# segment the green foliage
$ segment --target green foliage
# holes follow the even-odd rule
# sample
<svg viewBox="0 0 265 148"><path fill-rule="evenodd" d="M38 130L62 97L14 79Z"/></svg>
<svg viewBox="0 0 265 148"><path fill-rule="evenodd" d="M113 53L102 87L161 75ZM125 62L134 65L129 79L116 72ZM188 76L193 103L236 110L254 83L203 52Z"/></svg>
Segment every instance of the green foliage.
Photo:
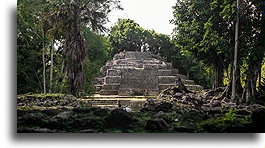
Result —
<svg viewBox="0 0 265 148"><path fill-rule="evenodd" d="M153 30L144 30L144 37L145 37L144 41L144 45L143 50L152 52L153 54L157 54L161 56L166 61L171 62L172 58L171 57L175 54L174 45L171 41L169 37L170 36L168 36L164 34L157 33Z"/></svg>
<svg viewBox="0 0 265 148"><path fill-rule="evenodd" d="M41 79L42 69L41 70L42 64L41 56L43 44L47 45L47 39L42 36L43 32L39 26L39 22L40 20L37 16L39 15L42 5L43 0L34 1L36 0L19 0L17 4L17 89L17 94L20 94L30 92L42 92L42 83Z"/></svg>
<svg viewBox="0 0 265 148"><path fill-rule="evenodd" d="M201 61L199 61L195 58L192 56L191 56L189 52L185 52L187 53L176 53L174 54L176 55L172 56L172 63L175 68L179 69L180 73L190 76L188 77L196 82L196 84L202 85L205 89L211 88L212 84L211 78L212 79L211 75L213 74L211 68L210 68Z"/></svg>
<svg viewBox="0 0 265 148"><path fill-rule="evenodd" d="M86 47L88 51L88 55L84 63L84 70L86 77L86 81L82 87L78 90L85 93L81 95L91 95L94 91L94 82L96 77L99 73L101 67L104 66L107 61L110 60L111 56L110 57L111 47L110 43L107 38L101 35L98 35L92 32L91 32L89 28L83 28L82 30L84 33L84 38L87 42Z"/></svg>
<svg viewBox="0 0 265 148"><path fill-rule="evenodd" d="M248 129L247 129L251 123L251 120L249 116L245 116L244 118L240 117L237 117L235 111L234 113L233 109L229 109L229 111L223 115L221 116L215 115L215 117L214 118L210 118L204 121L199 124L199 129L200 127L202 131L213 132L243 132L243 130L250 130Z"/></svg>
<svg viewBox="0 0 265 148"><path fill-rule="evenodd" d="M215 81L222 81L223 70L228 68L228 66L231 62L231 52L234 46L232 38L233 36L233 30L230 29L233 27L233 20L229 20L222 15L225 15L223 11L224 7L222 1L216 0L208 0L204 1L196 0L194 1L185 0L181 1L178 1L174 7L174 18L171 22L176 25L175 32L173 37L175 43L182 53L187 53L198 61L203 61L201 62L209 66L207 68L213 68L213 73L220 76L215 78ZM231 4L227 2L227 6Z"/></svg>
<svg viewBox="0 0 265 148"><path fill-rule="evenodd" d="M224 121L231 120L232 121L236 119L235 116L237 114L234 113L232 107L231 109L230 107L229 112L225 113L225 115L223 119Z"/></svg>
<svg viewBox="0 0 265 148"><path fill-rule="evenodd" d="M141 51L143 47L144 43L144 39L143 28L140 27L139 24L138 24L132 20L128 19L118 19L118 22L112 27L109 35L109 39L113 47L113 55L122 51Z"/></svg>
<svg viewBox="0 0 265 148"><path fill-rule="evenodd" d="M112 27L109 35L109 39L113 47L113 51L112 55L113 55L122 51L149 51L155 54L158 54L165 58L169 62L171 58L170 58L173 53L173 46L174 46L167 35L157 33L153 30L146 30L144 29L138 24L134 21L129 19L119 19L117 23Z"/></svg>
<svg viewBox="0 0 265 148"><path fill-rule="evenodd" d="M60 92L69 93L69 89L74 94L82 86L85 79L84 71L84 60L86 60L86 65L91 61L98 61L90 64L96 69L88 73L91 80L97 72L98 67L102 65L102 61L106 61L108 54L105 47L110 45L104 37L97 37L96 41L91 38L86 42L89 49L91 49L90 58L85 58L86 56L85 42L82 37L84 35L79 31L83 27L89 27L94 31L104 31L105 29L104 25L107 21L107 14L114 9L122 9L117 0L110 0L92 1L88 0L84 1L75 0L71 1L65 0L18 0L17 23L18 23L17 42L17 62L18 68L17 72L18 82L18 94L30 92L35 92L39 93L43 91L43 71L46 73L46 82L44 83L50 84L48 80L48 73L53 73L52 87L52 92ZM51 59L50 55L52 48L54 52L53 61L53 71L50 71ZM42 53L44 53L46 69L43 69ZM55 43L58 43L58 48L54 49ZM46 87L50 87L48 84Z"/></svg>

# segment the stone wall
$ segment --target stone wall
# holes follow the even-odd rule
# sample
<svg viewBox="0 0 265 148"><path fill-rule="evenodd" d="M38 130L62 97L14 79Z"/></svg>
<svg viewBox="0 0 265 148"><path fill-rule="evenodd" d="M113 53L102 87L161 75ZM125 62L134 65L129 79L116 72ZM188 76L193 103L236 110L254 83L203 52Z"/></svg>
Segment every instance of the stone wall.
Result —
<svg viewBox="0 0 265 148"><path fill-rule="evenodd" d="M96 92L102 95L158 95L162 90L172 86L176 85L176 79L181 78L184 83L188 81L188 89L190 84L191 88L200 89L203 87L194 84L193 80L187 80L186 76L179 74L177 69L173 68L171 63L167 63L158 59L162 58L149 52L122 52L115 55L112 61L106 63L106 65L101 68L100 73L96 80L95 86Z"/></svg>

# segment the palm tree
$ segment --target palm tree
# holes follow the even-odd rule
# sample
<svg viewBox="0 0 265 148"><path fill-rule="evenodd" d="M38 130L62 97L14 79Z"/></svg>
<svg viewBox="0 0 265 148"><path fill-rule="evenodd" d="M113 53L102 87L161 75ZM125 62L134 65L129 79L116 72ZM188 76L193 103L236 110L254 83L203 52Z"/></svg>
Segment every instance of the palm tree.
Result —
<svg viewBox="0 0 265 148"><path fill-rule="evenodd" d="M118 0L64 0L56 1L58 0L53 0L52 3L55 7L54 12L50 16L56 15L58 20L62 25L63 30L68 33L66 41L62 50L62 54L64 55L64 61L67 73L69 84L69 90L72 95L77 95L77 90L80 85L85 82L85 75L83 71L83 67L85 58L87 53L86 43L82 36L81 27L90 27L94 31L99 32L106 31L106 29L103 25L108 21L107 16L109 12L116 8L121 9L120 5Z"/></svg>

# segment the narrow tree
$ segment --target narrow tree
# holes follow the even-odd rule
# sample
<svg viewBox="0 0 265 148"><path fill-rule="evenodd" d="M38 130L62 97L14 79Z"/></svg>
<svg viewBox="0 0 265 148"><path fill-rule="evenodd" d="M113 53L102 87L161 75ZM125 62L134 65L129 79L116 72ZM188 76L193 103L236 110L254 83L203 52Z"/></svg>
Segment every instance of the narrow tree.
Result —
<svg viewBox="0 0 265 148"><path fill-rule="evenodd" d="M42 48L43 52L42 50L42 56L43 70L43 93L46 94L46 69L45 54L45 45L44 38L45 40L44 32L44 28L43 30L43 35L42 33L43 43L42 41L43 47L42 46L43 50Z"/></svg>
<svg viewBox="0 0 265 148"><path fill-rule="evenodd" d="M238 49L239 41L238 37L239 31L239 7L241 3L241 0L237 0L237 6L236 4L237 12L237 16L235 30L235 40L234 57L233 67L232 82L232 90L231 99L234 101L239 101L237 100L236 99L236 82L238 78L237 73L238 67L237 69L238 63Z"/></svg>

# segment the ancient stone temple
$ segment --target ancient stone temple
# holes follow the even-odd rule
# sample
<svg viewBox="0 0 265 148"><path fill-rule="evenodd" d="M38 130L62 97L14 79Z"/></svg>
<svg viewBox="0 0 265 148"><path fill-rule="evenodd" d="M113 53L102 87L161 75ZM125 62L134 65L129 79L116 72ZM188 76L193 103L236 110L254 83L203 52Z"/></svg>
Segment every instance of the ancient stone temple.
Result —
<svg viewBox="0 0 265 148"><path fill-rule="evenodd" d="M173 68L171 64L160 60L161 59L159 56L151 54L150 52L122 52L115 55L112 61L106 63L106 65L101 68L99 76L97 77L95 85L96 93L102 95L109 95L132 96L137 95L154 96L159 94L163 90L176 85L176 79L181 78L184 83L188 89L197 90L202 89L202 86L193 84L195 83L191 80L188 80L186 76L178 73L178 70Z"/></svg>

